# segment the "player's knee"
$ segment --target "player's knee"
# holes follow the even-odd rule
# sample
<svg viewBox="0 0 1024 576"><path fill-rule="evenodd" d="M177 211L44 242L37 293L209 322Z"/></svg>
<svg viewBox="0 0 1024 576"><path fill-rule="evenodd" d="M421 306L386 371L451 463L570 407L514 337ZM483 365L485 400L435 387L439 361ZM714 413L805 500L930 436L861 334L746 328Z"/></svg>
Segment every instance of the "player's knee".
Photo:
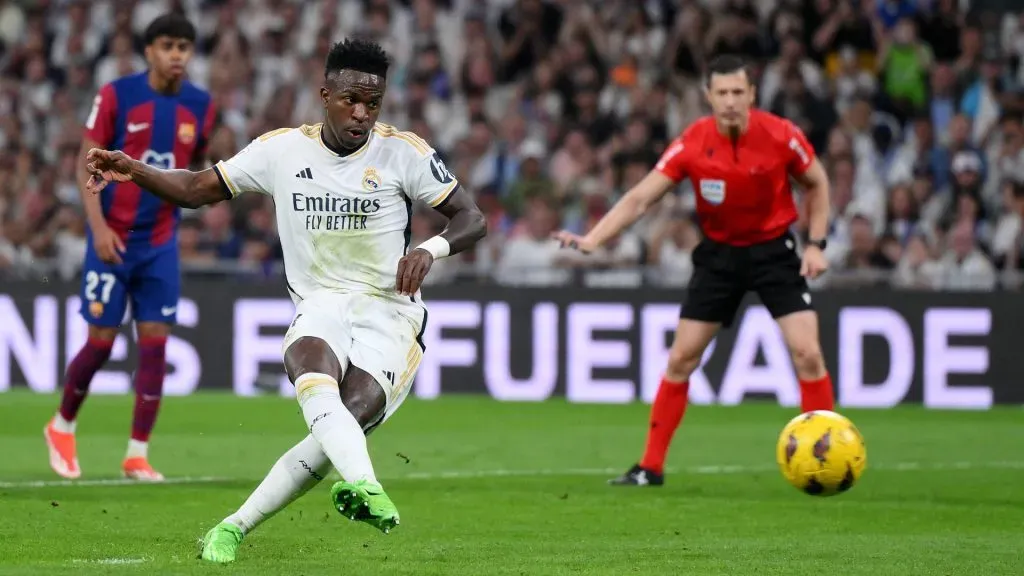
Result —
<svg viewBox="0 0 1024 576"><path fill-rule="evenodd" d="M340 386L343 403L360 425L364 429L376 422L386 408L386 395L383 389L370 374L355 366L350 366Z"/></svg>
<svg viewBox="0 0 1024 576"><path fill-rule="evenodd" d="M160 322L139 322L137 325L138 338L143 339L157 340L162 339L166 340L169 336L171 331L171 325Z"/></svg>
<svg viewBox="0 0 1024 576"><path fill-rule="evenodd" d="M284 363L289 379L294 383L306 373L314 373L325 374L337 379L341 371L340 363L331 348L324 340L315 337L303 336L298 339L287 348L284 355Z"/></svg>
<svg viewBox="0 0 1024 576"><path fill-rule="evenodd" d="M701 353L688 350L679 350L674 348L670 351L666 374L667 379L674 382L683 382L689 379L690 375L696 370L700 363L701 357Z"/></svg>
<svg viewBox="0 0 1024 576"><path fill-rule="evenodd" d="M342 399L343 403L359 424L364 429L377 421L383 408L383 403L380 402L379 395L375 394L368 390L358 390L343 395Z"/></svg>
<svg viewBox="0 0 1024 576"><path fill-rule="evenodd" d="M809 342L805 343L800 343L792 347L791 352L792 357L798 376L804 379L815 379L824 376L825 370L825 364L823 355L820 346L815 342Z"/></svg>
<svg viewBox="0 0 1024 576"><path fill-rule="evenodd" d="M90 325L88 331L88 337L90 341L107 342L111 343L115 340L118 333L118 328L114 327L109 327Z"/></svg>

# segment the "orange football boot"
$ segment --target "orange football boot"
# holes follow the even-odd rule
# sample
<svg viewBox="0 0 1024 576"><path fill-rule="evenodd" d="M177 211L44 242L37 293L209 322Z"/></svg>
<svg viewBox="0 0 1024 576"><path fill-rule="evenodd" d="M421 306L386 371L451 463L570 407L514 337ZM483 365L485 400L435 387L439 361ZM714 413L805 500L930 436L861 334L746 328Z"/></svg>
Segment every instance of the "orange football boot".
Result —
<svg viewBox="0 0 1024 576"><path fill-rule="evenodd" d="M50 467L61 477L69 479L78 479L81 474L77 458L76 439L74 433L65 433L57 431L51 420L44 429L44 435L49 451Z"/></svg>
<svg viewBox="0 0 1024 576"><path fill-rule="evenodd" d="M149 463L147 457L131 457L124 460L122 466L123 475L127 478L133 479L145 482L163 482L164 476L153 468Z"/></svg>

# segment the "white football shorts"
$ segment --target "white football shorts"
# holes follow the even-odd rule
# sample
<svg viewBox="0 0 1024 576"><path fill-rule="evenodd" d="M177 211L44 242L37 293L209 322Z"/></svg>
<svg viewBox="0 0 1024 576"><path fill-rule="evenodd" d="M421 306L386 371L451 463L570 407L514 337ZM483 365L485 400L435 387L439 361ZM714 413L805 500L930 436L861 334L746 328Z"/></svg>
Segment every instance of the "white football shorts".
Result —
<svg viewBox="0 0 1024 576"><path fill-rule="evenodd" d="M385 414L381 420L370 425L374 427L390 418L407 396L422 358L424 349L421 338L426 315L424 306L410 301L406 303L397 298L354 293L343 294L318 292L297 303L295 317L284 338L282 352L298 339L304 337L314 337L324 340L338 357L343 376L351 364L371 374L385 392L387 401Z"/></svg>

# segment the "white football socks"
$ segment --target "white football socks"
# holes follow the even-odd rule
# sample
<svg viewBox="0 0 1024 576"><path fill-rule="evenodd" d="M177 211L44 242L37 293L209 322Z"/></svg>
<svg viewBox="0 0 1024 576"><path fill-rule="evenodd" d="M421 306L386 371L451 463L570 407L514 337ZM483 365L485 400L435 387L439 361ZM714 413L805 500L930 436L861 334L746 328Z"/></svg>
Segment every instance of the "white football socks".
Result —
<svg viewBox="0 0 1024 576"><path fill-rule="evenodd" d="M342 402L338 382L328 375L319 373L306 373L295 380L297 398L311 433L331 462L345 480L349 482L356 482L364 480L377 483L368 451L365 433L359 423Z"/></svg>
<svg viewBox="0 0 1024 576"><path fill-rule="evenodd" d="M62 433L75 433L76 423L74 420L70 421L65 420L59 412L55 416L52 421L53 426L56 431Z"/></svg>
<svg viewBox="0 0 1024 576"><path fill-rule="evenodd" d="M223 520L240 528L244 534L254 529L265 520L271 517L316 485L329 471L331 463L321 449L319 443L310 434L279 458L265 478L238 510Z"/></svg>
<svg viewBox="0 0 1024 576"><path fill-rule="evenodd" d="M265 478L238 510L223 520L237 526L245 535L309 490L327 475L332 464L346 481L353 482L361 480L376 481L367 448L366 437L361 427L342 402L338 382L326 374L308 373L295 380L296 394L311 434L279 458Z"/></svg>
<svg viewBox="0 0 1024 576"><path fill-rule="evenodd" d="M148 442L141 441L133 439L130 439L126 453L126 458L135 458L137 457L148 458Z"/></svg>

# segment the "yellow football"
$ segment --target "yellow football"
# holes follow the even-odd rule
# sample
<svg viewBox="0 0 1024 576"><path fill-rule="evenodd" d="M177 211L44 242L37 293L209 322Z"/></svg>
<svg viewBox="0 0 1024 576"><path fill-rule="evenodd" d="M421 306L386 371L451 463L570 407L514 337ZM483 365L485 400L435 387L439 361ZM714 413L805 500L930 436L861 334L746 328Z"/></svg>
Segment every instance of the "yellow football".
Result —
<svg viewBox="0 0 1024 576"><path fill-rule="evenodd" d="M781 473L791 485L808 494L816 496L830 496L847 491L859 480L866 466L866 448L862 435L850 420L840 414L829 411L811 411L793 418L781 432L777 445L777 460Z"/></svg>

